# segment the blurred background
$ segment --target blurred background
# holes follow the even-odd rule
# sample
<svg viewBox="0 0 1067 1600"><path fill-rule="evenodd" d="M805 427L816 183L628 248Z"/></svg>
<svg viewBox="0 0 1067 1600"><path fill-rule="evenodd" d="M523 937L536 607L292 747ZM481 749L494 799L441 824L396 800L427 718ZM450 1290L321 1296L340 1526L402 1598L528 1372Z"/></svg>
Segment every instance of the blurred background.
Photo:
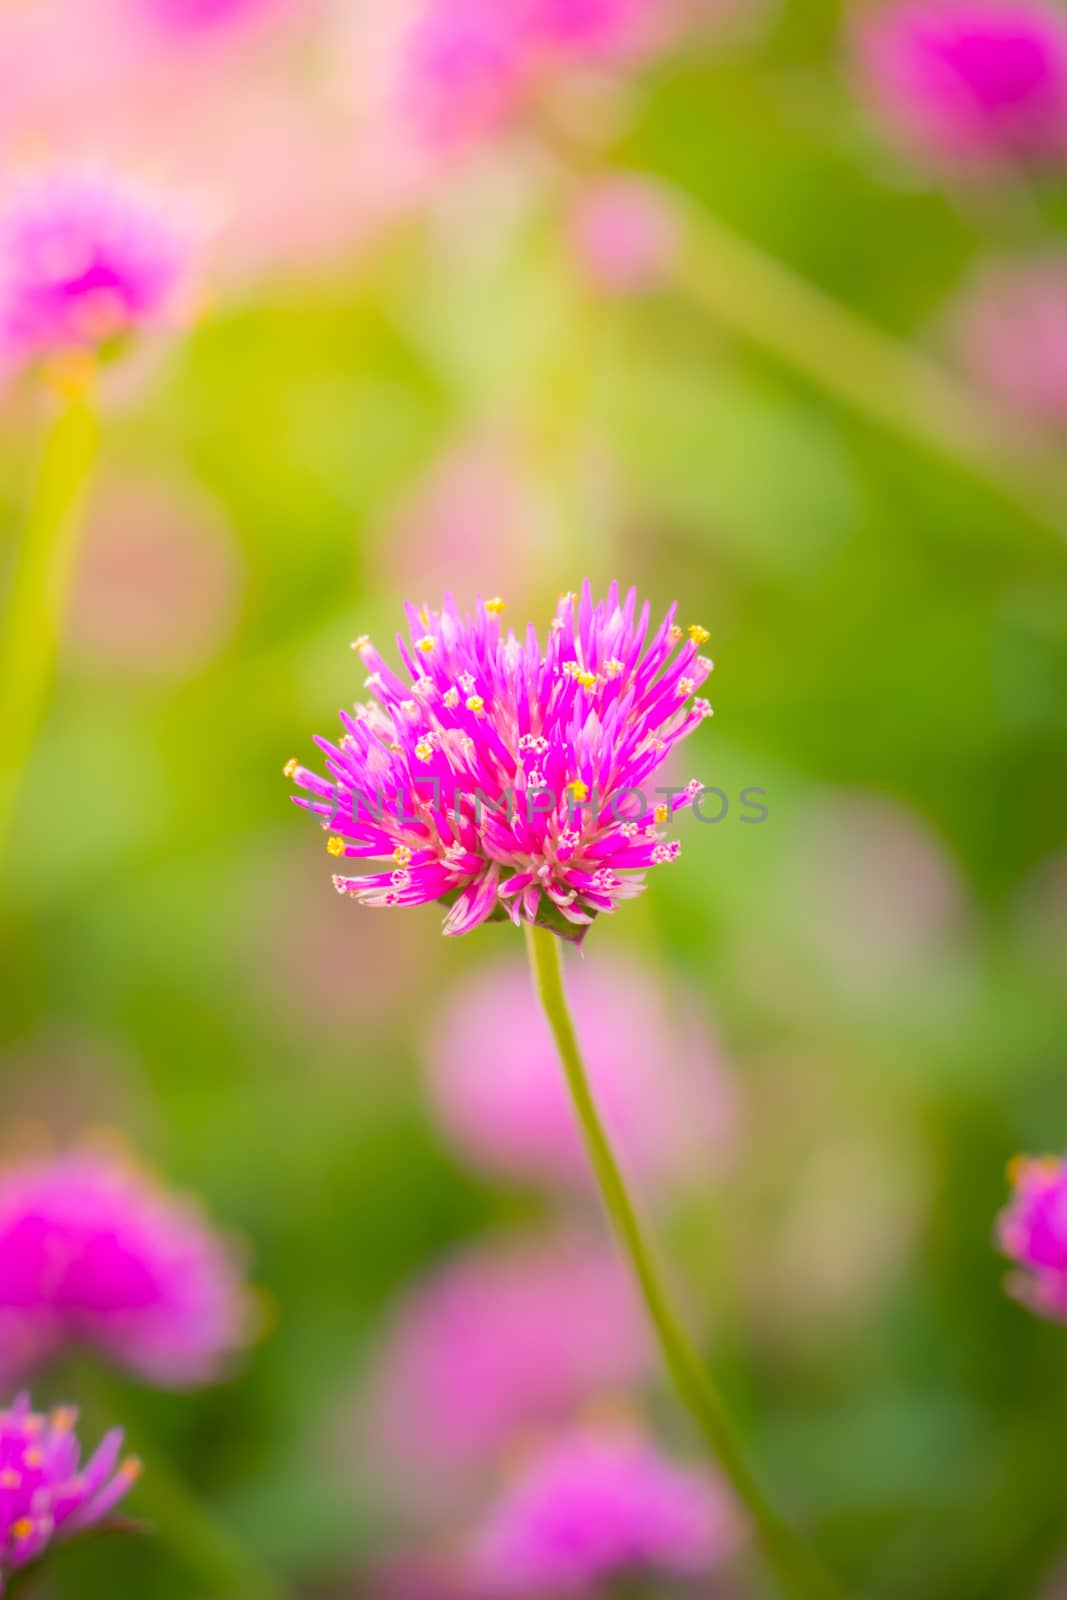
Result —
<svg viewBox="0 0 1067 1600"><path fill-rule="evenodd" d="M590 1373L485 1421L484 1448L458 1464L475 1421L447 1419L435 1294L456 1274L511 1262L506 1316L531 1327L515 1296L561 1268L552 1252L606 1248L595 1200L566 1153L566 1113L521 1100L545 1062L513 929L443 941L437 911L367 911L335 895L321 837L290 804L282 767L364 692L351 638L392 639L403 600L504 595L510 622L547 624L558 591L618 580L709 630L715 712L686 749L687 770L729 799L716 827L679 823L683 856L572 959L580 1016L645 1198L704 1343L768 1477L855 1593L877 1600L1052 1600L1067 1589L1067 1333L1013 1304L991 1239L1010 1157L1067 1142L1067 495L1067 296L1057 255L1067 217L1063 162L1023 172L916 149L872 94L855 40L861 11L825 0L717 0L634 54L553 63L522 103L461 116L463 81L424 119L388 95L399 3L194 6L9 0L0 10L0 146L6 175L39 162L98 161L192 200L202 232L203 287L192 327L142 346L105 375L103 445L52 703L19 797L1 905L0 1115L63 1143L106 1125L243 1240L266 1307L264 1332L228 1381L182 1396L116 1379L115 1403L296 1595L430 1595L429 1580L395 1586L395 1564L437 1547L473 1517L518 1437L547 1417L608 1403L637 1409L682 1457L696 1446L610 1296L581 1310ZM166 1542L131 1538L65 1551L40 1594L161 1600L208 1593ZM0 399L0 536L11 559L45 405L23 376ZM458 1310L472 1393L498 1381ZM762 1594L743 1566L712 1593ZM766 820L746 824L739 795L762 789ZM530 1335L530 1370L565 1361Z"/></svg>

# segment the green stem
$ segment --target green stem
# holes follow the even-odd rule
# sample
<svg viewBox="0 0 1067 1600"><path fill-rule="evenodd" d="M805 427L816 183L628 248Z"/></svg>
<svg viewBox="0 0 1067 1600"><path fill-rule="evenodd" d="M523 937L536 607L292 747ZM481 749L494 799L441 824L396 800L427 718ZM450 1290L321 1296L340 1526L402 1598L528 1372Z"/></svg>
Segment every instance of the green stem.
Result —
<svg viewBox="0 0 1067 1600"><path fill-rule="evenodd" d="M45 714L75 561L78 537L89 481L96 455L98 428L88 382L65 398L46 435L29 511L15 559L0 635L0 856L5 848L20 783Z"/></svg>
<svg viewBox="0 0 1067 1600"><path fill-rule="evenodd" d="M143 1519L173 1554L176 1563L191 1575L196 1573L203 1590L217 1600L286 1600L286 1587L268 1573L241 1541L207 1508L168 1460L124 1422L122 1401L113 1395L106 1377L97 1367L79 1363L73 1389L85 1410L87 1400L98 1429L114 1425L117 1419L125 1428L125 1446L142 1461L143 1471L122 1510Z"/></svg>
<svg viewBox="0 0 1067 1600"><path fill-rule="evenodd" d="M551 931L527 924L525 932L535 986L557 1046L604 1204L637 1278L666 1365L676 1389L749 1516L767 1562L789 1600L842 1600L841 1592L805 1544L778 1515L764 1495L748 1465L731 1418L674 1309L606 1133L588 1080L564 991L559 939Z"/></svg>
<svg viewBox="0 0 1067 1600"><path fill-rule="evenodd" d="M1067 530L1067 481L1056 464L1013 435L1002 417L988 411L967 387L928 356L893 339L705 211L690 208L674 270L675 283L687 297L729 331L758 346L872 420L941 453L1007 494L1032 516L1061 535Z"/></svg>

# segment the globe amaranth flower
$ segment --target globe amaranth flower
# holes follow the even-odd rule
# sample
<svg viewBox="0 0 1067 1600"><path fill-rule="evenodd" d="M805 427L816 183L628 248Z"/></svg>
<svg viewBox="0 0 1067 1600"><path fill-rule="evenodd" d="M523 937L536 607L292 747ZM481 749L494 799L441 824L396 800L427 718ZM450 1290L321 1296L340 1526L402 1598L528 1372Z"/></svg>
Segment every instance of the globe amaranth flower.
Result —
<svg viewBox="0 0 1067 1600"><path fill-rule="evenodd" d="M1054 1320L1067 1321L1067 1159L1018 1157L1011 1165L1008 1172L1013 1186L1013 1196L997 1221L997 1236L1000 1249L1022 1269L1009 1280L1012 1292L1033 1310Z"/></svg>
<svg viewBox="0 0 1067 1600"><path fill-rule="evenodd" d="M437 1510L452 1515L484 1476L527 1431L568 1422L586 1409L647 1379L653 1355L640 1305L624 1266L607 1244L580 1232L481 1245L439 1267L404 1296L390 1317L376 1355L354 1398L356 1445L361 1460L372 1454L391 1501L417 1507L425 1518ZM349 1424L341 1445L347 1454Z"/></svg>
<svg viewBox="0 0 1067 1600"><path fill-rule="evenodd" d="M230 1251L209 1227L194 1206L159 1189L122 1160L87 1150L21 1163L0 1174L0 1381L11 1381L69 1346L88 1346L148 1381L175 1388L210 1380L247 1337L250 1327L249 1302Z"/></svg>
<svg viewBox="0 0 1067 1600"><path fill-rule="evenodd" d="M1058 251L1015 262L995 263L982 271L955 307L955 334L962 358L972 376L1012 418L1035 430L1067 434L1067 252Z"/></svg>
<svg viewBox="0 0 1067 1600"><path fill-rule="evenodd" d="M330 777L322 777L291 760L285 771L311 797L298 799L332 832L327 847L335 857L383 860L383 871L334 878L337 889L371 906L414 906L438 900L452 905L443 925L447 935L463 934L491 918L538 923L576 940L595 918L642 891L646 869L675 861L681 845L667 841L662 825L702 793L696 780L656 801L655 777L670 753L712 710L694 694L713 668L701 650L709 635L701 626L678 627L674 607L651 637L647 603L638 616L635 590L621 600L614 584L605 600L594 603L587 582L580 597L562 596L543 649L531 624L522 636L502 627L502 600L479 601L472 616L462 616L449 595L440 611L407 607L411 640L397 639L404 677L393 671L366 637L355 642L373 699L340 716L345 733L337 745L320 739Z"/></svg>
<svg viewBox="0 0 1067 1600"><path fill-rule="evenodd" d="M551 1440L539 1450L490 1513L471 1542L467 1556L475 1592L503 1596L558 1597L589 1594L611 1580L700 1577L710 1571L736 1547L740 1524L734 1505L718 1479L673 1463L639 1432L586 1427Z"/></svg>
<svg viewBox="0 0 1067 1600"><path fill-rule="evenodd" d="M868 91L888 121L926 157L963 165L1046 164L1067 159L1067 16L1061 6L1041 0L905 0L866 16L859 33L860 62Z"/></svg>
<svg viewBox="0 0 1067 1600"><path fill-rule="evenodd" d="M145 190L102 173L48 173L23 180L0 204L0 356L7 366L74 351L95 351L136 330L167 325L179 320L188 286L190 242L188 233L165 202Z"/></svg>
<svg viewBox="0 0 1067 1600"><path fill-rule="evenodd" d="M582 959L568 973L568 991L580 1038L588 1040L587 1069L624 1170L644 1185L657 1190L707 1180L730 1156L736 1120L734 1094L706 1029L646 967L617 961L605 964ZM587 1189L594 1181L551 1035L522 961L471 974L435 1018L426 1048L429 1098L441 1126L461 1157L494 1176ZM509 1040L507 1052L498 1049L501 1036Z"/></svg>
<svg viewBox="0 0 1067 1600"><path fill-rule="evenodd" d="M87 1462L81 1466L76 1410L64 1407L47 1414L33 1412L28 1396L20 1396L9 1409L0 1411L0 1595L14 1572L38 1562L50 1546L100 1523L120 1501L140 1475L140 1464L132 1457L119 1464L122 1430L110 1431Z"/></svg>

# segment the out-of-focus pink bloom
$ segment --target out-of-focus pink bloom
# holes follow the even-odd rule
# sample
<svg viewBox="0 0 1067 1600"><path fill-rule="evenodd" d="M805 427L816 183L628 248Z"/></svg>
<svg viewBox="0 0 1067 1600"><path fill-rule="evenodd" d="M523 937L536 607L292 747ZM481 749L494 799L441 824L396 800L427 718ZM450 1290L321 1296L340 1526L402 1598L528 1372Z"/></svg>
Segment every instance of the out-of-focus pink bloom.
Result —
<svg viewBox="0 0 1067 1600"><path fill-rule="evenodd" d="M906 0L874 11L864 19L859 32L859 54L866 87L888 121L926 157L969 165L1057 162L1067 157L1067 18L1061 6L1040 0Z"/></svg>
<svg viewBox="0 0 1067 1600"><path fill-rule="evenodd" d="M394 514L377 546L383 576L392 587L406 584L411 572L418 572L428 593L451 591L462 601L470 601L482 587L515 595L532 592L564 551L552 549L550 520L542 514L537 487L520 463L521 451L489 429L461 440L436 463ZM509 538L500 539L499 529L509 528Z"/></svg>
<svg viewBox="0 0 1067 1600"><path fill-rule="evenodd" d="M708 1573L736 1548L741 1526L732 1501L716 1478L671 1462L650 1441L632 1432L585 1428L551 1441L536 1454L516 1482L504 1493L469 1546L469 1563L474 1583L495 1596L586 1596L612 1579L665 1577L694 1578Z"/></svg>
<svg viewBox="0 0 1067 1600"><path fill-rule="evenodd" d="M125 1163L87 1149L17 1164L0 1175L0 1379L9 1382L70 1346L87 1345L149 1381L174 1388L211 1380L250 1332L249 1302L230 1253L191 1204L163 1192Z"/></svg>
<svg viewBox="0 0 1067 1600"><path fill-rule="evenodd" d="M584 67L615 67L630 64L666 42L676 32L682 8L668 0L416 0L405 28L398 33L395 45L395 110L402 120L432 139L460 142L492 133L557 73Z"/></svg>
<svg viewBox="0 0 1067 1600"><path fill-rule="evenodd" d="M603 1114L624 1165L636 1179L655 1186L713 1174L726 1158L735 1121L732 1091L706 1032L642 969L624 962L575 962L568 964L568 990L588 1068ZM555 1047L523 964L477 972L456 994L428 1040L428 1081L432 1105L458 1153L493 1175L586 1186L593 1180Z"/></svg>
<svg viewBox="0 0 1067 1600"><path fill-rule="evenodd" d="M592 284L612 294L634 294L651 289L661 281L670 264L678 239L678 216L669 194L659 185L635 176L622 175L601 181L581 194L570 221L570 239L576 260Z"/></svg>
<svg viewBox="0 0 1067 1600"><path fill-rule="evenodd" d="M502 627L503 600L481 602L465 617L448 595L440 611L406 606L411 642L397 638L405 678L397 676L365 635L353 643L375 699L341 714L344 733L337 745L320 738L329 778L290 760L284 771L311 798L294 798L332 832L326 848L336 858L381 861L379 872L334 878L336 890L375 907L409 907L439 901L451 906L444 923L445 935L460 936L491 919L535 923L578 942L593 920L643 891L645 869L674 863L682 848L659 831L675 813L693 804L703 790L696 778L660 804L653 804L654 780L674 748L712 714L707 700L693 697L713 668L701 651L709 635L698 623L685 630L675 623L675 606L651 636L648 605L638 614L635 590L622 597L613 583L605 600L594 603L587 581L580 595L561 596L543 653L532 624L519 635Z"/></svg>
<svg viewBox="0 0 1067 1600"><path fill-rule="evenodd" d="M1006 411L1031 427L1067 432L1067 255L1057 253L1012 265L996 265L985 270L958 303L955 330L963 359L975 378Z"/></svg>
<svg viewBox="0 0 1067 1600"><path fill-rule="evenodd" d="M41 1560L49 1547L101 1523L129 1490L140 1474L140 1463L132 1457L119 1464L122 1431L111 1430L88 1461L81 1466L76 1410L64 1407L47 1414L32 1412L28 1396L22 1395L8 1410L0 1411L0 1595L5 1591L5 1581L19 1570Z"/></svg>
<svg viewBox="0 0 1067 1600"><path fill-rule="evenodd" d="M624 1268L607 1244L579 1237L484 1247L453 1260L427 1278L403 1299L389 1323L380 1355L359 1398L360 1426L369 1432L360 1449L372 1451L381 1473L399 1503L448 1512L524 1431L566 1420L601 1398L630 1388L649 1374L651 1351L642 1313Z"/></svg>
<svg viewBox="0 0 1067 1600"><path fill-rule="evenodd" d="M805 948L816 953L859 991L873 993L948 947L963 918L962 889L950 859L921 819L888 797L860 792L837 794L814 815L806 838L799 841L790 878L794 904L803 907L803 937Z"/></svg>
<svg viewBox="0 0 1067 1600"><path fill-rule="evenodd" d="M46 173L27 180L10 192L0 210L0 356L9 363L75 350L95 350L111 340L137 330L174 324L186 307L190 267L190 242L175 216L161 200L146 191L100 173Z"/></svg>
<svg viewBox="0 0 1067 1600"><path fill-rule="evenodd" d="M71 608L68 641L78 654L99 666L167 679L190 675L215 656L235 624L241 575L233 539L214 508L189 489L139 478L106 485L93 502Z"/></svg>
<svg viewBox="0 0 1067 1600"><path fill-rule="evenodd" d="M997 1234L1000 1249L1022 1269L1011 1280L1009 1285L1018 1298L1041 1315L1067 1322L1067 1159L1019 1157L1010 1165L1013 1197L998 1219Z"/></svg>

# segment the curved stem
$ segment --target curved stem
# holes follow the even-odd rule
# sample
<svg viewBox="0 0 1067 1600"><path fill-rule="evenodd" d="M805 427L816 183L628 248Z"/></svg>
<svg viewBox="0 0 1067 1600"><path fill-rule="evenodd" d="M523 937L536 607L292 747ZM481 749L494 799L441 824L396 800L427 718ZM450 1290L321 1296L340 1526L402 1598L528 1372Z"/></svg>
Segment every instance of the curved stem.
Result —
<svg viewBox="0 0 1067 1600"><path fill-rule="evenodd" d="M29 511L16 555L0 631L0 839L0 856L5 848L20 782L44 717L68 599L84 505L96 453L98 429L89 384L85 380L65 396L51 424L44 443Z"/></svg>
<svg viewBox="0 0 1067 1600"><path fill-rule="evenodd" d="M564 992L559 941L551 931L527 924L525 931L535 986L556 1042L587 1148L608 1214L633 1268L666 1365L678 1393L749 1516L767 1561L788 1600L842 1600L842 1593L805 1544L779 1516L764 1495L747 1462L732 1421L708 1373L677 1316L612 1149L591 1089Z"/></svg>

